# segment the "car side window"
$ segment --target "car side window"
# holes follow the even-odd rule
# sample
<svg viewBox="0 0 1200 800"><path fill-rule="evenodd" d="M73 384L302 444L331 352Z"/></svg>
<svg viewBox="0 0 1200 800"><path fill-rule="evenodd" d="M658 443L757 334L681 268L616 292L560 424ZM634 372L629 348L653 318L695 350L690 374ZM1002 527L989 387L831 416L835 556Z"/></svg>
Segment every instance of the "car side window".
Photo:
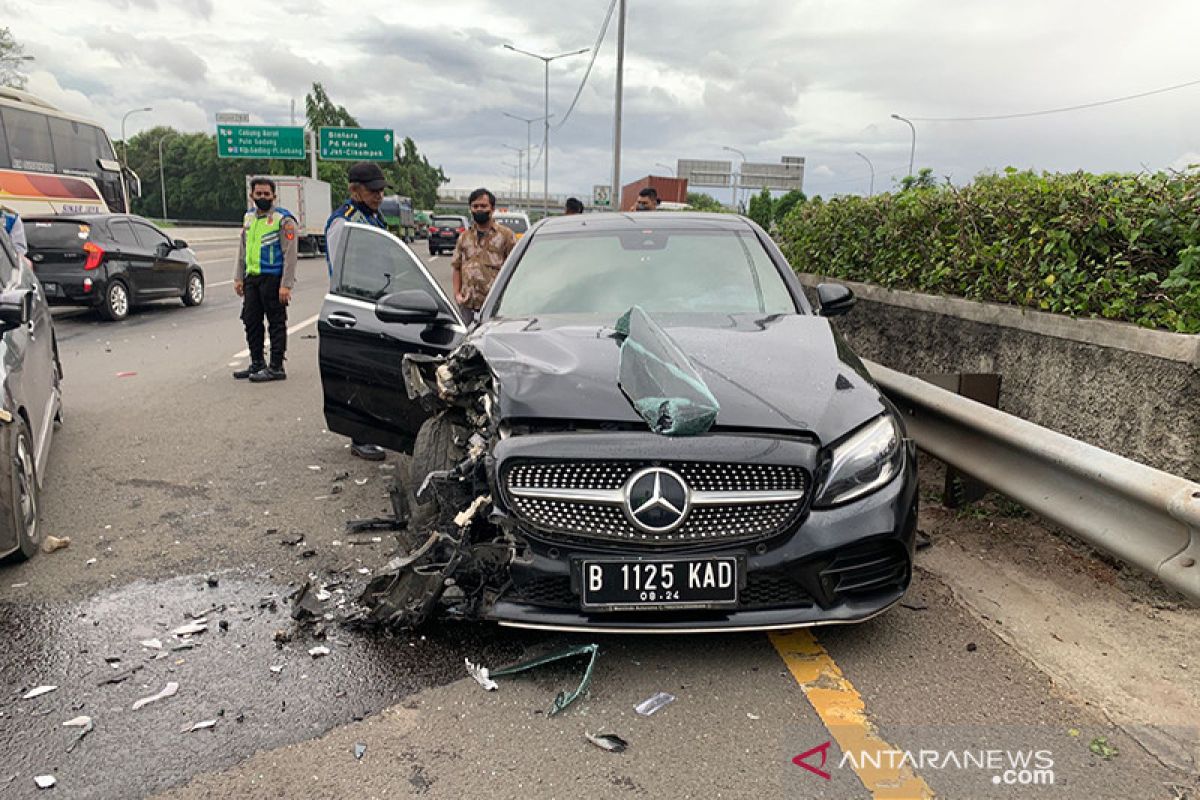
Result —
<svg viewBox="0 0 1200 800"><path fill-rule="evenodd" d="M438 300L439 306L444 304L417 261L389 235L379 230L348 226L345 232L333 288L334 294L373 302L388 294L411 289L420 289L428 292Z"/></svg>
<svg viewBox="0 0 1200 800"><path fill-rule="evenodd" d="M139 250L143 248L143 246L134 233L132 226L128 221L119 220L115 220L108 223L109 229L114 240L123 247Z"/></svg>
<svg viewBox="0 0 1200 800"><path fill-rule="evenodd" d="M143 248L153 251L160 245L165 244L169 245L170 241L165 235L145 223L135 222L131 222L132 226Z"/></svg>

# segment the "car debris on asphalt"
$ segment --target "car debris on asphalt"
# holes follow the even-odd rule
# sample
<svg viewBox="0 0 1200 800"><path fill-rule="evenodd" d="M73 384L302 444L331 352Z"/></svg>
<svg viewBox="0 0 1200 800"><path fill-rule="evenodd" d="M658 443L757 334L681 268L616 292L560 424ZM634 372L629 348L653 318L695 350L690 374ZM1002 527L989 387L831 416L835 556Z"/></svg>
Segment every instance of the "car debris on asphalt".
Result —
<svg viewBox="0 0 1200 800"><path fill-rule="evenodd" d="M364 756L367 749L366 744L360 743L356 743L354 746L354 756L356 760L361 760Z"/></svg>
<svg viewBox="0 0 1200 800"><path fill-rule="evenodd" d="M468 659L464 659L466 668L469 675L483 688L488 691L495 691L498 687L495 681L490 678L488 669L480 665L475 665Z"/></svg>
<svg viewBox="0 0 1200 800"><path fill-rule="evenodd" d="M491 671L481 665L476 665L467 659L466 664L467 671L485 690L492 691L498 687L493 678L521 673L548 664L582 655L589 655L589 660L578 685L573 692L558 692L548 713L551 717L563 711L589 688L599 649L599 644L584 644L563 649Z"/></svg>
<svg viewBox="0 0 1200 800"><path fill-rule="evenodd" d="M211 729L215 727L218 720L214 718L198 722L187 728L181 729L181 733L188 733L207 729Z"/></svg>
<svg viewBox="0 0 1200 800"><path fill-rule="evenodd" d="M27 692L22 698L27 700L36 698L54 691L58 688L56 685L41 685Z"/></svg>
<svg viewBox="0 0 1200 800"><path fill-rule="evenodd" d="M171 631L171 634L175 636L189 636L204 632L208 629L206 617L201 617L190 622Z"/></svg>
<svg viewBox="0 0 1200 800"><path fill-rule="evenodd" d="M161 691L153 695L139 699L133 703L131 710L136 711L148 705L173 696L177 693L180 685L176 682L168 682Z"/></svg>
<svg viewBox="0 0 1200 800"><path fill-rule="evenodd" d="M314 659L329 655L331 651L327 646L316 646L308 649L308 654Z"/></svg>
<svg viewBox="0 0 1200 800"><path fill-rule="evenodd" d="M630 746L628 742L615 734L602 733L595 735L585 732L585 736L589 742L600 748L611 752L620 753L625 751Z"/></svg>
<svg viewBox="0 0 1200 800"><path fill-rule="evenodd" d="M66 752L70 753L75 749L85 736L95 729L93 718L85 715L81 715L63 723L63 727L76 727L81 728L79 732L67 747Z"/></svg>
<svg viewBox="0 0 1200 800"><path fill-rule="evenodd" d="M97 682L97 686L102 686L112 684L118 684L126 680L143 668L143 664L137 664L127 669L109 675Z"/></svg>
<svg viewBox="0 0 1200 800"><path fill-rule="evenodd" d="M47 534L43 540L42 547L43 552L50 553L68 547L71 542L70 537L57 537Z"/></svg>
<svg viewBox="0 0 1200 800"><path fill-rule="evenodd" d="M674 695L660 691L635 706L636 713L643 716L650 716L677 699Z"/></svg>
<svg viewBox="0 0 1200 800"><path fill-rule="evenodd" d="M47 774L34 777L35 784L38 789L46 789L53 788L57 783L57 779L52 775Z"/></svg>

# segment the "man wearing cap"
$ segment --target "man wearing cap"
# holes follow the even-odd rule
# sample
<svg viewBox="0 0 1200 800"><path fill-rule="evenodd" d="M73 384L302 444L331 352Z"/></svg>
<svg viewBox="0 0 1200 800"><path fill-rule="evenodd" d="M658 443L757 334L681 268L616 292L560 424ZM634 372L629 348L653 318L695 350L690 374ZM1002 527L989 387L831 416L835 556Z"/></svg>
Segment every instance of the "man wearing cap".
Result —
<svg viewBox="0 0 1200 800"><path fill-rule="evenodd" d="M360 162L353 165L348 172L350 197L330 215L325 228L326 255L330 278L333 274L332 261L336 255L338 242L347 222L364 224L387 230L386 220L379 212L387 182L384 173L378 164L373 162Z"/></svg>
<svg viewBox="0 0 1200 800"><path fill-rule="evenodd" d="M379 212L387 182L384 173L378 164L373 162L360 162L352 165L348 172L350 197L330 215L325 228L326 256L331 282L333 278L332 260L336 257L339 239L345 232L345 223L359 223L387 230L386 220ZM387 454L381 446L352 439L351 452L357 457L372 461L382 461Z"/></svg>

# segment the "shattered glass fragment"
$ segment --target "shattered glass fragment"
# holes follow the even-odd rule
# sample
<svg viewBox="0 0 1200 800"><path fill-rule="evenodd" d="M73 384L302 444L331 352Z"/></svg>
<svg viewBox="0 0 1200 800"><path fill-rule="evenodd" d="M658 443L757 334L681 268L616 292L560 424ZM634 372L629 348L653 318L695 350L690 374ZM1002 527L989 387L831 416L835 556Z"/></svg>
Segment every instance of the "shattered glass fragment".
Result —
<svg viewBox="0 0 1200 800"><path fill-rule="evenodd" d="M670 436L686 436L706 433L715 421L721 407L690 360L664 330L640 306L634 306L617 321L615 328L622 341L619 358L618 379L620 388L637 412L655 433Z"/></svg>
<svg viewBox="0 0 1200 800"><path fill-rule="evenodd" d="M473 663L468 659L464 659L466 668L468 673L481 687L487 691L495 691L498 687L495 681L491 679L487 668Z"/></svg>
<svg viewBox="0 0 1200 800"><path fill-rule="evenodd" d="M636 713L643 716L650 716L669 704L677 700L675 696L665 692L658 692L635 706Z"/></svg>

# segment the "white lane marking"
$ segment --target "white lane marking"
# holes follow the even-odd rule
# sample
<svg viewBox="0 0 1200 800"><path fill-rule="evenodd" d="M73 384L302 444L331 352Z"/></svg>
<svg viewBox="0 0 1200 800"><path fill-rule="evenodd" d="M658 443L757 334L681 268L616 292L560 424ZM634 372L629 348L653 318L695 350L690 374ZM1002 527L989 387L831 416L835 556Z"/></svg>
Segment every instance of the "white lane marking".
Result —
<svg viewBox="0 0 1200 800"><path fill-rule="evenodd" d="M287 332L289 336L314 323L318 320L320 315L318 313L288 328ZM250 354L248 348L235 354L232 358L237 359L243 359L249 357Z"/></svg>
<svg viewBox="0 0 1200 800"><path fill-rule="evenodd" d="M231 283L235 282L231 279L229 280L213 283L209 283L205 285L210 288L233 284Z"/></svg>

